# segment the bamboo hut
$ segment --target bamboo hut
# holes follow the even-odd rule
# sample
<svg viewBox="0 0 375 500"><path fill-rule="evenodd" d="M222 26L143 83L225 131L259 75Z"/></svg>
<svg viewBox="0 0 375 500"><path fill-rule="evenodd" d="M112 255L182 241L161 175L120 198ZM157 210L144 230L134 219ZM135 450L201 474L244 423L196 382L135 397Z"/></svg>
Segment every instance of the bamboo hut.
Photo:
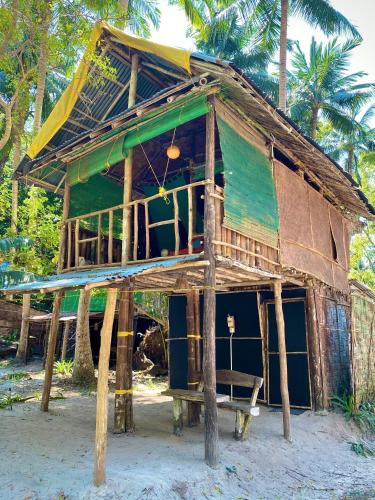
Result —
<svg viewBox="0 0 375 500"><path fill-rule="evenodd" d="M133 292L138 290L163 291L170 295L170 389L191 390L199 384L199 372L203 371L205 416L204 427L206 463L216 465L218 458L217 368L250 374L265 384L256 386L259 400L283 407L284 436L290 440L290 406L318 409L328 407L330 396L351 386L349 345L351 301L348 279L350 235L357 229L360 216L374 221L375 212L352 178L264 96L251 79L229 62L135 38L101 21L95 26L87 50L72 81L40 131L17 170L16 177L58 193L64 197L58 273L33 283L11 288L7 293L55 292L54 310L50 329L42 410L47 411L60 305L65 289L109 288L102 330L98 380L96 442L94 483L104 483L107 424L108 362L117 293L120 301L117 335L117 372L115 418L115 432L133 431L131 357L133 337ZM99 71L91 52L107 59L117 74L112 79L103 74L99 88L95 78ZM234 388L233 397L244 397L241 388Z"/></svg>

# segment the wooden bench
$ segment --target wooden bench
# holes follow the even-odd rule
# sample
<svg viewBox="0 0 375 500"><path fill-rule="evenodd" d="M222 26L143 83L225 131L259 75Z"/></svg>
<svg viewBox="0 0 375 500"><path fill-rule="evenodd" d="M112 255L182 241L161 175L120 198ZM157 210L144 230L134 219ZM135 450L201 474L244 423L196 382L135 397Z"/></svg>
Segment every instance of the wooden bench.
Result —
<svg viewBox="0 0 375 500"><path fill-rule="evenodd" d="M263 383L263 379L255 376L232 370L218 370L216 373L217 384L238 386L252 388L253 390L249 402L230 400L229 396L217 394L217 406L222 409L232 411L236 413L234 437L237 441L246 439L249 433L252 417L259 416L259 407L255 406L259 390ZM200 404L204 404L203 384L201 381L198 391L194 391L179 389L169 389L161 393L164 395L173 397L173 420L174 434L181 436L183 431L183 412L182 401L194 402Z"/></svg>

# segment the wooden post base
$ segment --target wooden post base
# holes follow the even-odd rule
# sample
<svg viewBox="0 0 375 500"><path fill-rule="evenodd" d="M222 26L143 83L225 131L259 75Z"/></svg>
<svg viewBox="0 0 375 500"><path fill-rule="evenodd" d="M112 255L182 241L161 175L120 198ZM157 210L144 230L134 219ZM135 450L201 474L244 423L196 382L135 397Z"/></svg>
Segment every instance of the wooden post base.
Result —
<svg viewBox="0 0 375 500"><path fill-rule="evenodd" d="M174 399L173 402L173 431L176 436L182 436L183 432L183 411L182 400L180 399Z"/></svg>

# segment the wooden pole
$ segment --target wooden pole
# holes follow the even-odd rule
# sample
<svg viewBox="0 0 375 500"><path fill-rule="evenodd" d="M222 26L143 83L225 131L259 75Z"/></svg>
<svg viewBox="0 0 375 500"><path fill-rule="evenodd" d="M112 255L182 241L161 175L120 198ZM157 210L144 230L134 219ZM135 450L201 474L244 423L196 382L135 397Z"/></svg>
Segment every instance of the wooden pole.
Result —
<svg viewBox="0 0 375 500"><path fill-rule="evenodd" d="M194 290L194 309L195 321L196 343L195 351L196 357L196 371L200 373L202 369L201 356L201 338L200 304L200 297L199 290Z"/></svg>
<svg viewBox="0 0 375 500"><path fill-rule="evenodd" d="M125 266L129 259L131 246L131 207L125 206L123 210L123 223L122 246L122 257L121 261L123 266ZM133 162L133 150L130 148L124 163L124 184L123 203L126 204L132 201ZM131 59L131 70L128 103L128 109L135 105L136 98L137 79L138 71L138 55L134 54Z"/></svg>
<svg viewBox="0 0 375 500"><path fill-rule="evenodd" d="M132 394L132 368L133 346L134 333L133 328L133 294L126 288L120 291L118 329L117 336L116 373L115 410L115 418L114 433L134 432Z"/></svg>
<svg viewBox="0 0 375 500"><path fill-rule="evenodd" d="M61 361L64 361L66 357L68 341L69 337L69 332L71 324L71 321L67 321L64 323L63 338L61 353Z"/></svg>
<svg viewBox="0 0 375 500"><path fill-rule="evenodd" d="M274 285L275 307L277 327L278 339L279 360L280 372L280 388L283 411L283 422L284 438L291 442L290 419L290 408L288 384L287 362L285 334L285 325L282 304L282 283L279 281L275 281Z"/></svg>
<svg viewBox="0 0 375 500"><path fill-rule="evenodd" d="M212 467L216 467L218 462L218 421L216 397L216 358L215 335L216 297L215 292L216 278L215 259L213 241L215 237L215 212L214 199L211 195L214 189L215 151L215 116L213 106L206 117L206 154L205 177L210 183L205 185L204 226L205 241L204 248L204 258L209 262L209 266L205 267L204 276L204 320L203 324L204 336L203 377L204 381L205 425L205 462Z"/></svg>
<svg viewBox="0 0 375 500"><path fill-rule="evenodd" d="M64 190L63 209L61 222L60 233L59 256L57 270L60 274L64 266L67 240L71 240L72 239L67 237L67 226L66 221L69 215L70 199L70 187L65 180ZM67 262L67 267L70 267L70 262ZM70 225L68 225L68 226L70 230ZM68 253L70 254L70 250Z"/></svg>
<svg viewBox="0 0 375 500"><path fill-rule="evenodd" d="M117 292L116 288L108 288L105 312L101 334L101 340L98 370L97 397L96 420L95 454L94 475L94 485L99 486L105 482L105 468L106 458L107 436L108 406L108 383L109 363L113 323L115 311Z"/></svg>
<svg viewBox="0 0 375 500"><path fill-rule="evenodd" d="M45 367L45 377L41 405L41 410L46 412L48 410L50 393L51 389L52 381L53 367L59 323L59 318L61 302L65 291L60 290L55 293L54 299L52 316L48 340L48 346Z"/></svg>
<svg viewBox="0 0 375 500"><path fill-rule="evenodd" d="M188 389L196 391L198 387L199 381L197 376L196 357L196 339L197 335L195 325L195 291L189 291L186 295L187 300L186 313L187 336L188 352ZM188 402L187 406L188 414L188 425L193 426L198 425L200 421L200 403Z"/></svg>
<svg viewBox="0 0 375 500"><path fill-rule="evenodd" d="M18 347L16 357L19 361L26 363L27 359L28 342L29 332L29 327L30 305L30 298L31 298L30 294L23 294L22 313L22 318L20 335Z"/></svg>

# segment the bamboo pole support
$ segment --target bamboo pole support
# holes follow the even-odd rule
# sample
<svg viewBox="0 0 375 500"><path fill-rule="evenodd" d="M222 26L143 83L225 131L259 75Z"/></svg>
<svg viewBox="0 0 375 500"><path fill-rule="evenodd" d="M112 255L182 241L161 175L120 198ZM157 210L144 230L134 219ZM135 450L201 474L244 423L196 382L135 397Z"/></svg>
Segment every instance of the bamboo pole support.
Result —
<svg viewBox="0 0 375 500"><path fill-rule="evenodd" d="M124 267L127 263L129 258L131 245L131 212L132 208L126 204L132 201L133 166L133 150L130 148L124 163L124 187L123 202L125 206L123 210L122 257L121 262ZM136 103L136 94L137 82L139 59L137 54L133 54L131 60L131 70L128 103L128 108L131 108Z"/></svg>
<svg viewBox="0 0 375 500"><path fill-rule="evenodd" d="M204 333L204 348L203 367L204 389L205 419L205 462L212 467L216 467L218 463L218 419L216 397L216 357L215 334L216 299L215 291L216 279L216 270L213 243L215 236L215 213L214 198L210 196L214 188L215 150L215 115L213 106L206 116L206 153L205 178L211 182L205 185L204 228L205 239L204 252L205 258L209 263L204 272L204 321L203 325Z"/></svg>
<svg viewBox="0 0 375 500"><path fill-rule="evenodd" d="M95 454L94 475L94 485L99 486L105 482L105 468L106 458L107 436L108 406L108 384L109 364L112 330L116 304L117 290L109 287L108 292L101 336L101 340L98 370L97 397L96 418Z"/></svg>
<svg viewBox="0 0 375 500"><path fill-rule="evenodd" d="M194 290L194 310L195 322L196 344L195 352L196 356L196 371L200 373L202 369L201 362L201 336L200 313L200 297L199 290Z"/></svg>
<svg viewBox="0 0 375 500"><path fill-rule="evenodd" d="M115 432L130 432L134 431L133 416L132 391L132 365L133 343L133 295L128 291L121 295L119 315L119 321L118 344L116 356L116 383L115 406ZM132 201L133 171L133 151L131 148L128 152L124 165L123 221L121 265L125 267L131 257L132 225L132 206L128 204ZM129 88L128 109L135 105L136 100L137 78L138 73L139 59L137 54L133 54L131 60L131 71ZM132 333L121 339L120 333L129 334Z"/></svg>
<svg viewBox="0 0 375 500"><path fill-rule="evenodd" d="M53 307L52 318L50 324L47 353L45 365L45 375L41 405L41 410L46 412L48 410L50 394L52 382L53 367L59 323L59 318L61 302L64 294L64 290L60 290L55 293Z"/></svg>
<svg viewBox="0 0 375 500"><path fill-rule="evenodd" d="M71 326L71 321L66 321L64 325L63 336L62 346L61 353L61 361L64 361L66 357L68 343L70 326Z"/></svg>
<svg viewBox="0 0 375 500"><path fill-rule="evenodd" d="M187 342L188 348L188 389L191 390L196 391L198 386L199 381L197 375L197 369L196 364L197 360L196 355L196 338L197 336L195 324L195 291L190 291L186 293L187 302L186 307ZM188 402L187 406L188 422L188 426L195 426L199 424L200 420L200 403Z"/></svg>
<svg viewBox="0 0 375 500"><path fill-rule="evenodd" d="M285 325L282 304L282 285L281 281L275 281L274 286L275 305L278 339L279 360L280 372L280 388L283 412L283 426L284 438L289 441L291 441L290 419L290 408L288 384L287 362L285 334Z"/></svg>
<svg viewBox="0 0 375 500"><path fill-rule="evenodd" d="M70 200L70 187L65 179L64 190L63 208L62 217L60 231L59 256L57 270L58 273L60 273L64 267L65 256L66 252L67 240L67 227L66 222L68 218L69 214ZM67 262L67 267L70 267L70 262Z"/></svg>
<svg viewBox="0 0 375 500"><path fill-rule="evenodd" d="M28 344L29 334L29 327L30 305L30 301L31 297L30 294L23 294L22 311L22 318L20 335L18 348L17 351L16 358L20 361L24 362L26 365L27 359Z"/></svg>
<svg viewBox="0 0 375 500"><path fill-rule="evenodd" d="M134 430L132 395L132 362L134 333L133 326L133 295L129 288L125 288L120 291L118 326L117 338L116 369L115 411L114 433L133 432Z"/></svg>

